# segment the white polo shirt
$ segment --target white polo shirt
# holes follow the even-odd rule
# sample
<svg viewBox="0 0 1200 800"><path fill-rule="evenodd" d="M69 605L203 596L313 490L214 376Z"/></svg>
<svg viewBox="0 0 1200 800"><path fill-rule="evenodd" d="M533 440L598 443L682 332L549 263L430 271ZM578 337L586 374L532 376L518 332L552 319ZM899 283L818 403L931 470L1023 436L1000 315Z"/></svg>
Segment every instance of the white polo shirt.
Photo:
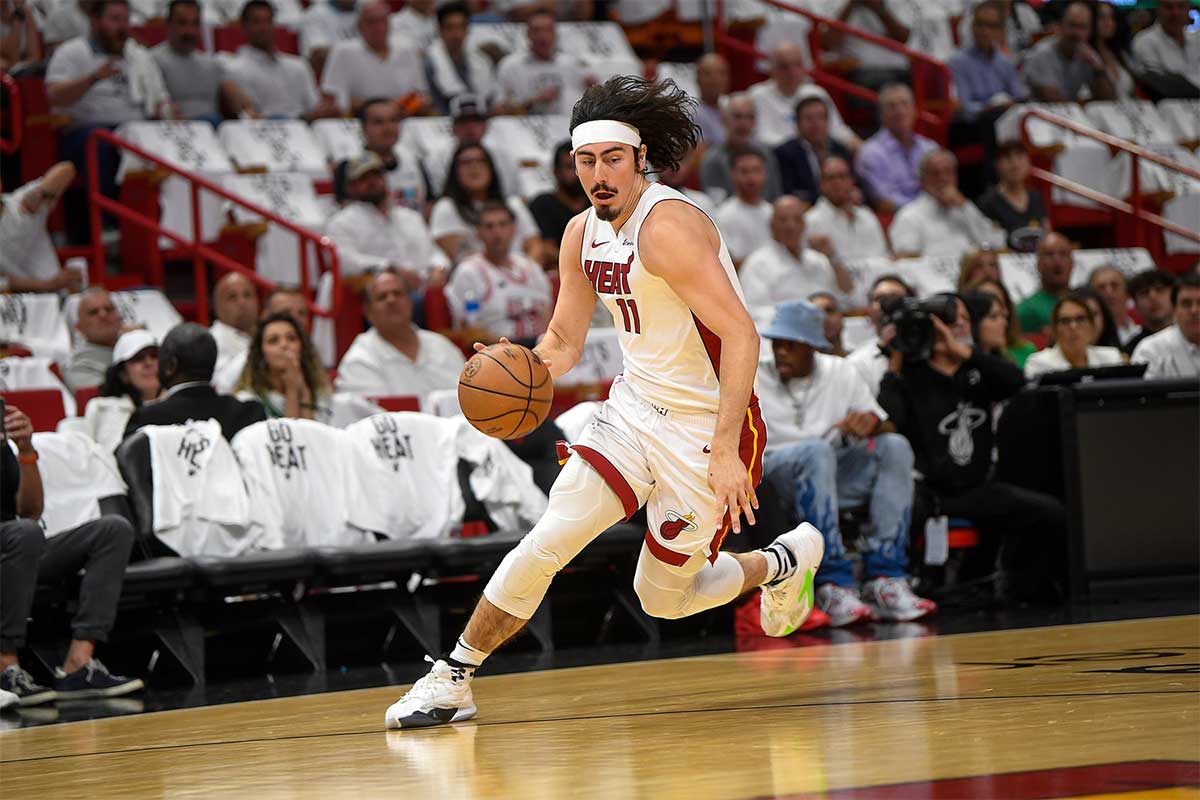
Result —
<svg viewBox="0 0 1200 800"><path fill-rule="evenodd" d="M765 358L759 362L755 390L758 397L763 418L770 432L767 451L808 439L821 438L852 411L873 413L882 421L888 417L859 373L845 358L817 352L813 371L809 376L781 381L772 357Z"/></svg>
<svg viewBox="0 0 1200 800"><path fill-rule="evenodd" d="M343 109L349 109L353 98L363 101L375 97L398 98L416 92L427 94L429 90L420 54L415 48L395 42L389 45L387 57L382 59L370 49L360 37L334 44L327 58L321 85L323 91L334 96Z"/></svg>
<svg viewBox="0 0 1200 800"><path fill-rule="evenodd" d="M754 251L743 263L738 273L748 309L771 307L786 302L805 299L814 292L827 291L841 297L832 265L826 256L809 248L803 248L799 257L777 241L771 240Z"/></svg>
<svg viewBox="0 0 1200 800"><path fill-rule="evenodd" d="M744 202L735 195L720 203L717 207L714 219L726 244L731 258L735 261L739 262L748 257L754 250L771 241L770 220L772 213L772 204L764 200L755 205Z"/></svg>
<svg viewBox="0 0 1200 800"><path fill-rule="evenodd" d="M997 250L1004 245L1004 233L969 200L954 209L945 209L926 192L922 192L916 199L902 207L896 215L891 226L892 244L896 252L928 256L959 256L970 250L986 246Z"/></svg>
<svg viewBox="0 0 1200 800"><path fill-rule="evenodd" d="M246 92L263 117L301 118L317 104L319 97L312 71L307 61L296 56L277 52L270 54L245 44L227 64L228 75Z"/></svg>
<svg viewBox="0 0 1200 800"><path fill-rule="evenodd" d="M418 350L415 360L411 360L403 353L380 336L374 328L357 336L339 363L336 383L337 391L361 394L369 397L382 396L417 396L423 399L432 391L456 388L465 359L461 351L447 338L431 331L417 328Z"/></svg>
<svg viewBox="0 0 1200 800"><path fill-rule="evenodd" d="M1136 347L1131 358L1132 363L1149 365L1144 375L1145 379L1188 377L1200 376L1200 345L1189 343L1176 324L1143 339Z"/></svg>
<svg viewBox="0 0 1200 800"><path fill-rule="evenodd" d="M1184 43L1182 47L1162 30L1157 22L1139 33L1132 39L1131 50L1138 68L1145 71L1173 73L1183 77L1200 88L1200 32L1192 31L1184 31Z"/></svg>
<svg viewBox="0 0 1200 800"><path fill-rule="evenodd" d="M824 101L829 113L829 136L844 145L857 138L843 120L837 108L825 89L812 83L803 83L788 97L781 93L773 80L769 79L749 87L748 91L755 104L757 117L754 139L773 148L796 136L795 107L800 100L809 97L818 97Z"/></svg>
<svg viewBox="0 0 1200 800"><path fill-rule="evenodd" d="M337 246L342 275L356 275L371 270L393 265L411 269L427 277L435 267L449 267L449 260L435 243L422 217L418 212L402 207L391 207L385 215L376 207L366 202L352 202L336 213L326 225L325 233Z"/></svg>
<svg viewBox="0 0 1200 800"><path fill-rule="evenodd" d="M819 234L826 236L830 239L839 258L845 261L871 257L889 256L887 241L878 218L871 210L863 206L853 206L849 215L829 202L825 197L821 197L805 215L806 230L809 237Z"/></svg>

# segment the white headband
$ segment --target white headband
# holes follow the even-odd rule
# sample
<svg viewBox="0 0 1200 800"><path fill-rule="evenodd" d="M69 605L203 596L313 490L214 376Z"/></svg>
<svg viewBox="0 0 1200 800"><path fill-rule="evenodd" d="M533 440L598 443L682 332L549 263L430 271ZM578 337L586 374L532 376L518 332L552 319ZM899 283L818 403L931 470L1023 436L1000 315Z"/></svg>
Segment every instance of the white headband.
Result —
<svg viewBox="0 0 1200 800"><path fill-rule="evenodd" d="M583 146L600 142L617 142L630 145L637 149L641 144L641 138L638 130L634 127L625 123L613 120L595 120L579 124L572 132L572 149L576 150Z"/></svg>

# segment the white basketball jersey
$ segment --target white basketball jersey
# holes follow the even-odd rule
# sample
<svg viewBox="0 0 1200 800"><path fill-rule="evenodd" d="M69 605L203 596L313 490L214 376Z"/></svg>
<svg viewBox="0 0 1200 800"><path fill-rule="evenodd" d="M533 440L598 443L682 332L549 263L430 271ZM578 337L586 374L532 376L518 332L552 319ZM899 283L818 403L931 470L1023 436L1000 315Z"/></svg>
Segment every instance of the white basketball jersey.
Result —
<svg viewBox="0 0 1200 800"><path fill-rule="evenodd" d="M596 216L594 207L588 210L583 233L580 265L599 298L612 315L624 359L624 377L643 399L662 408L685 413L716 412L719 401L718 377L721 345L719 338L704 326L687 305L664 280L646 271L638 250L639 228L657 203L668 200L683 202L698 208L687 196L661 183L651 184L643 193L634 212L619 232ZM744 299L738 278L724 241L720 238L719 260L744 308Z"/></svg>

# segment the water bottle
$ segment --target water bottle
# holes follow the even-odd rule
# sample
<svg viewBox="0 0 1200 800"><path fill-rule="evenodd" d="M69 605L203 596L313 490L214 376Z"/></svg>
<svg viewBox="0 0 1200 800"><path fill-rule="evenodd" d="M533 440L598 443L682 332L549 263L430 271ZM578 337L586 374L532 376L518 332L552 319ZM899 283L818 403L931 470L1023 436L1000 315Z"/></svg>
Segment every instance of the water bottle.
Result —
<svg viewBox="0 0 1200 800"><path fill-rule="evenodd" d="M476 326L477 321L480 309L480 303L477 296L474 293L466 295L464 305L464 326L468 328L472 328Z"/></svg>

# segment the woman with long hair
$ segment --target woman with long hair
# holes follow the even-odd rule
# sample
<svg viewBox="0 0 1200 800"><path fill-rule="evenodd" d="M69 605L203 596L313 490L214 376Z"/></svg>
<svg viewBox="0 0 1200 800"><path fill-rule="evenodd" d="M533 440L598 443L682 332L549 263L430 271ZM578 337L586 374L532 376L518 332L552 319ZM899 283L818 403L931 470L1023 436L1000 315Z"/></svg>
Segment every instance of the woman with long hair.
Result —
<svg viewBox="0 0 1200 800"><path fill-rule="evenodd" d="M1055 346L1031 355L1025 363L1026 378L1032 378L1042 374L1073 369L1119 365L1125 361L1124 356L1117 348L1092 344L1096 336L1095 316L1086 296L1076 292L1071 292L1058 300L1053 309L1051 317L1051 331L1055 341Z"/></svg>
<svg viewBox="0 0 1200 800"><path fill-rule="evenodd" d="M483 249L476 231L481 211L486 202L500 202L506 204L512 211L517 223L517 232L512 245L514 252L535 255L539 235L537 226L523 201L517 196L504 197L495 165L486 148L478 144L465 143L458 146L451 157L443 195L433 206L430 217L430 233L454 265Z"/></svg>
<svg viewBox="0 0 1200 800"><path fill-rule="evenodd" d="M1089 287L1081 287L1072 292L1085 300L1093 319L1094 337L1091 344L1106 347L1120 348L1120 341L1119 332L1112 313L1104 299L1098 292Z"/></svg>
<svg viewBox="0 0 1200 800"><path fill-rule="evenodd" d="M158 373L158 341L146 330L138 329L123 333L114 346L112 363L107 369L97 397L93 398L87 403L83 419L84 431L107 451L113 450L122 440L127 423L135 409L158 398L161 388Z"/></svg>
<svg viewBox="0 0 1200 800"><path fill-rule="evenodd" d="M1010 294L1001 281L990 278L981 278L959 290L979 296L991 298L992 302L982 313L976 324L975 339L987 351L1007 358L1019 367L1023 368L1028 357L1037 351L1036 345L1022 337Z"/></svg>
<svg viewBox="0 0 1200 800"><path fill-rule="evenodd" d="M274 313L260 321L248 352L245 367L235 390L239 399L255 399L261 402L270 418L302 418L328 423L333 416L329 402L331 393L327 376L308 337L298 322L289 313Z"/></svg>
<svg viewBox="0 0 1200 800"><path fill-rule="evenodd" d="M1104 69L1116 92L1116 100L1135 98L1135 83L1128 67L1130 63L1130 44L1131 38L1129 28L1123 17L1118 14L1113 4L1106 2L1092 4L1094 12L1093 28L1090 43L1092 47L1100 57Z"/></svg>

